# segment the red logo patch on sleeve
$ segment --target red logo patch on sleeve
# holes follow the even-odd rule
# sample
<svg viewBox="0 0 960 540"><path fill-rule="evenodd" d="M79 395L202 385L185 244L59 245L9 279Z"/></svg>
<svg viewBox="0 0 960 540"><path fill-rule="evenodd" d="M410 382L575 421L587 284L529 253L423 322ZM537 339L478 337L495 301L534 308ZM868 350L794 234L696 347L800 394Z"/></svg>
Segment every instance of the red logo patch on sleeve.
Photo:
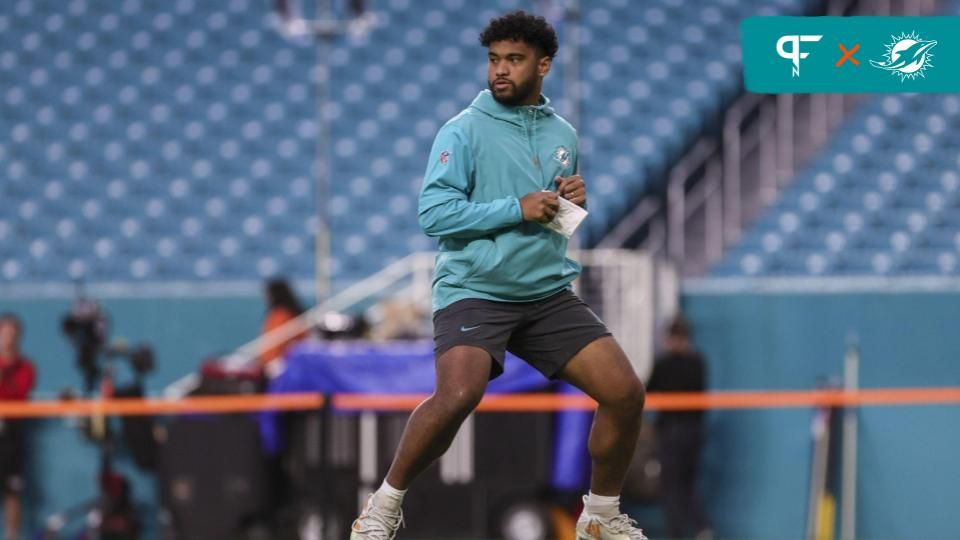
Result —
<svg viewBox="0 0 960 540"><path fill-rule="evenodd" d="M450 152L445 150L441 152L439 156L439 160L441 164L445 165L448 163L450 156Z"/></svg>

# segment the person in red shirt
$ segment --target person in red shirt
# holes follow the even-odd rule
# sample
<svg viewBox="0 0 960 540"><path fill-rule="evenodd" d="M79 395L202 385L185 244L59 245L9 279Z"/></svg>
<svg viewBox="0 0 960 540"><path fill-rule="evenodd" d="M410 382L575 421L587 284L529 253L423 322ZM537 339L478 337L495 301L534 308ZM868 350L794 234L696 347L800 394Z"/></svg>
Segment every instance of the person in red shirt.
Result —
<svg viewBox="0 0 960 540"><path fill-rule="evenodd" d="M279 278L270 280L266 285L265 296L268 310L262 326L262 335L265 335L302 315L304 311L291 287L286 280ZM260 365L265 368L270 364L283 357L287 349L295 343L307 337L308 333L306 327L294 336L280 343L261 347L259 357Z"/></svg>
<svg viewBox="0 0 960 540"><path fill-rule="evenodd" d="M20 517L20 497L23 487L23 471L25 448L24 434L20 423L0 418L0 489L4 493L5 538L15 540L18 536ZM27 400L35 382L35 370L31 361L21 354L20 343L23 327L21 321L13 314L1 314L0 319L0 400Z"/></svg>

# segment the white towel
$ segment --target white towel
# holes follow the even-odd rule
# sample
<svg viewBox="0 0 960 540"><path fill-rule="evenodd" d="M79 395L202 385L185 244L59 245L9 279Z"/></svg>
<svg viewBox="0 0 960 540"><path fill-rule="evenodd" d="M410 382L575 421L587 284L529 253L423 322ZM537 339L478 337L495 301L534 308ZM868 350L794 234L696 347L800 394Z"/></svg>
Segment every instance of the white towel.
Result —
<svg viewBox="0 0 960 540"><path fill-rule="evenodd" d="M554 219L550 222L543 224L543 226L556 232L570 239L578 227L588 214L586 210L564 198L559 197L559 209Z"/></svg>

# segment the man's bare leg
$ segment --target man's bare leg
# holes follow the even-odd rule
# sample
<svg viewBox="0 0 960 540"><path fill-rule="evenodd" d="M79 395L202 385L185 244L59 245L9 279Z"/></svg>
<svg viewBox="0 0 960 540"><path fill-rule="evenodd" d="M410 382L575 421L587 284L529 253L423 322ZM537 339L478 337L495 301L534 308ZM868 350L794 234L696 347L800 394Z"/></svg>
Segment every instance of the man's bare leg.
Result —
<svg viewBox="0 0 960 540"><path fill-rule="evenodd" d="M412 481L448 449L462 423L475 408L483 396L490 374L492 360L489 354L481 348L469 346L457 346L444 353L436 361L437 382L435 392L414 410L407 423L386 479L389 484L398 489L407 489Z"/></svg>
<svg viewBox="0 0 960 540"><path fill-rule="evenodd" d="M448 449L463 422L481 400L490 376L492 359L484 349L471 346L456 346L436 359L436 388L433 394L416 408L410 416L384 483L371 498L351 528L351 540L392 539L402 522L401 505L406 491L412 481Z"/></svg>
<svg viewBox="0 0 960 540"><path fill-rule="evenodd" d="M616 497L620 494L625 477L633 456L639 434L645 393L642 383L636 375L625 354L613 338L605 337L593 342L580 351L564 368L559 376L585 392L599 404L590 433L588 446L593 464L590 489L593 494L606 497Z"/></svg>

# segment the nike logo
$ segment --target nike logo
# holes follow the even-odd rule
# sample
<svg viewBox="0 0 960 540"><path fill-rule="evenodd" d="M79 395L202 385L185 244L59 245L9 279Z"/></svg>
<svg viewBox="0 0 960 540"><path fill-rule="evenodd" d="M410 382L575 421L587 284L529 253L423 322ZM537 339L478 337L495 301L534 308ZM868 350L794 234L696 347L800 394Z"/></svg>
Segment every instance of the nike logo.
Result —
<svg viewBox="0 0 960 540"><path fill-rule="evenodd" d="M463 332L469 332L476 329L480 327L482 325L478 325L470 327L462 326L461 325L460 331Z"/></svg>

